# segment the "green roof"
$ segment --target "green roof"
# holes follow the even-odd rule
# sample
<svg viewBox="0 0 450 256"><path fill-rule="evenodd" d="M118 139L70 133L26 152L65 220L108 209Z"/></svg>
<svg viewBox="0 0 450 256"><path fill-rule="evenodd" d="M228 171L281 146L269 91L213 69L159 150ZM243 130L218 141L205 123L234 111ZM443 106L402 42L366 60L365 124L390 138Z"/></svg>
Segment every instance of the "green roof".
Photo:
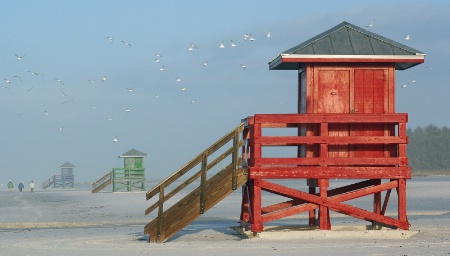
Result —
<svg viewBox="0 0 450 256"><path fill-rule="evenodd" d="M305 56L316 57L319 55L325 58L342 58L342 56L347 56L349 60L353 57L364 57L365 59L376 58L383 58L390 59L396 64L396 69L401 70L406 69L419 64L423 62L424 53L400 43L346 22L343 22L338 25L302 43L283 52L279 55L269 62L269 68L275 70L295 70L299 69L299 62L291 61L287 61L287 58L297 57L300 59Z"/></svg>
<svg viewBox="0 0 450 256"><path fill-rule="evenodd" d="M128 151L129 152L124 153L118 157L121 158L125 158L129 157L127 158L134 157L144 157L149 155L147 154L142 152L135 149L132 149Z"/></svg>

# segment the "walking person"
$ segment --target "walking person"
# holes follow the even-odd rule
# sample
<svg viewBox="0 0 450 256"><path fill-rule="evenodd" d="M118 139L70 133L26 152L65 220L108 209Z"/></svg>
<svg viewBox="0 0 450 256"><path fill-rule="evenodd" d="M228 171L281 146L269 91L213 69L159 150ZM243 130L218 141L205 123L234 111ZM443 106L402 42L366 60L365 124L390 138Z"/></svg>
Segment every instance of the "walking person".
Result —
<svg viewBox="0 0 450 256"><path fill-rule="evenodd" d="M30 182L29 187L32 194L34 190L34 186L35 186L33 181L31 181L31 184Z"/></svg>
<svg viewBox="0 0 450 256"><path fill-rule="evenodd" d="M13 191L14 185L12 181L10 179L7 185L8 191L11 192Z"/></svg>
<svg viewBox="0 0 450 256"><path fill-rule="evenodd" d="M22 193L22 191L24 187L24 184L21 180L18 185L19 192Z"/></svg>

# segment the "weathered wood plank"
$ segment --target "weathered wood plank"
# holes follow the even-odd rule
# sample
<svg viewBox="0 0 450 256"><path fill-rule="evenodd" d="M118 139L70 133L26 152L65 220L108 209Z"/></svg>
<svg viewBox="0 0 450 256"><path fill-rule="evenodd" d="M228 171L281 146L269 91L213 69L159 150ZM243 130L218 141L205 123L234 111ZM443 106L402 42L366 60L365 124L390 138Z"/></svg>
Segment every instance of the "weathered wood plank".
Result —
<svg viewBox="0 0 450 256"><path fill-rule="evenodd" d="M286 165L284 166L293 165L317 165L346 166L358 165L362 166L367 165L371 166L375 165L380 166L392 166L399 165L404 166L408 164L408 158L404 157L394 157L356 158L322 158L318 157L302 158L265 158L255 159L255 166L270 165Z"/></svg>
<svg viewBox="0 0 450 256"><path fill-rule="evenodd" d="M321 123L325 122L330 123L405 123L409 120L406 113L384 114L357 114L359 113L347 114L331 113L321 114L316 113L312 114L255 114L254 119L255 123L263 123L265 128L269 128L268 124L279 124L277 123L292 124L296 123L299 124L304 124Z"/></svg>
<svg viewBox="0 0 450 256"><path fill-rule="evenodd" d="M411 168L407 166L399 167L369 167L365 166L357 167L315 167L311 166L305 167L278 167L274 166L272 167L250 167L249 170L250 179L259 179L263 178L267 179L288 178L338 178L345 179L375 179L379 178L390 179L411 179Z"/></svg>
<svg viewBox="0 0 450 256"><path fill-rule="evenodd" d="M163 223L161 229L161 234L165 235L161 237L159 242L163 242L171 237L185 226L200 216L200 195L201 189L197 188L184 198L164 212L163 217ZM233 191L232 188L232 176L231 165L226 168L205 182L205 192L204 211L208 210ZM155 225L158 219L155 219L144 227L144 232L150 234L150 242L156 242L156 237L151 237L156 235L156 229ZM237 172L237 185L242 186L247 180L247 174L246 176L242 170Z"/></svg>
<svg viewBox="0 0 450 256"><path fill-rule="evenodd" d="M408 139L399 137L389 136L328 136L324 135L322 136L275 136L255 137L254 139L256 144L260 144L264 146L297 146L303 144L323 144L323 143L331 145L342 144L406 144Z"/></svg>

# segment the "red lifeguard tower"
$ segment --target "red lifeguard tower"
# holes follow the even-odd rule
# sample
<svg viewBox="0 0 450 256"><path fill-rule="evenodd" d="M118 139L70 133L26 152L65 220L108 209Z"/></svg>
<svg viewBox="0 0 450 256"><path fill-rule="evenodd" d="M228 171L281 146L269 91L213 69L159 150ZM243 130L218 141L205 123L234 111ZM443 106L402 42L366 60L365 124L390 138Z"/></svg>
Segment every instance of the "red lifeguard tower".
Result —
<svg viewBox="0 0 450 256"><path fill-rule="evenodd" d="M298 72L298 114L258 114L247 118L244 133L247 143L244 149L244 156L248 163L249 180L243 188L243 199L241 217L241 226L249 228L255 233L263 231L264 223L309 211L309 226L318 225L321 230L331 229L330 210L370 222L374 225L388 226L408 230L409 225L406 213L406 180L412 177L406 154L407 137L406 132L407 114L395 112L395 70L404 70L424 62L424 53L351 24L344 22L280 54L268 64L271 70L294 70ZM295 147L298 155L291 157L269 157L264 150L271 147ZM276 179L307 179L308 192L277 184ZM346 204L346 201L366 196L373 196L373 209L364 209ZM398 217L384 216L393 189L397 190ZM272 128L292 128L297 130L296 136L267 136L264 132ZM290 199L276 204L263 205L262 191L273 193ZM328 189L335 178L355 180L349 185Z"/></svg>
<svg viewBox="0 0 450 256"><path fill-rule="evenodd" d="M298 74L298 111L292 114L256 114L245 119L239 125L146 193L146 200L155 200L145 211L146 216L157 210L157 216L145 226L144 233L149 235L149 242L164 242L238 188L242 187L240 226L256 233L262 232L266 223L302 213L309 217L308 224L324 230L331 229L330 210L370 222L373 226L386 226L408 230L409 226L406 213L406 180L412 177L406 154L407 137L406 133L407 113L395 113L395 70L404 70L424 62L424 54L414 49L348 23L344 22L305 42L282 53L269 63L270 70L295 70ZM393 188L397 194L397 217L392 217L385 214ZM352 206L348 201L371 195L369 207ZM177 202L170 204L170 199L184 189L192 187L192 191ZM268 205L264 197L268 193L279 195L283 201ZM283 157L273 155L272 148L282 148ZM207 172L223 165L219 172L211 176ZM172 187L182 176L185 181L180 181L178 186ZM188 175L197 165L200 170ZM200 179L199 187L192 185ZM301 185L301 179L308 185ZM277 182L281 180L294 182Z"/></svg>

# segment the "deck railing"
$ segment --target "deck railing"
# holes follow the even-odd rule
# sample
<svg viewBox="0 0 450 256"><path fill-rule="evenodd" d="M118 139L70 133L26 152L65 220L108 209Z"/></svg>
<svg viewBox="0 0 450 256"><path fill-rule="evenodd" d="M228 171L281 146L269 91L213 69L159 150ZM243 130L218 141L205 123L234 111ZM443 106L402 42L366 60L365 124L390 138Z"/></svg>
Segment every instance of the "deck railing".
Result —
<svg viewBox="0 0 450 256"><path fill-rule="evenodd" d="M407 136L406 132L407 114L257 114L244 120L249 131L249 141L244 153L248 158L250 179L257 178L411 178L411 172L406 155ZM263 148L277 146L298 147L299 153L302 146L305 152L308 148L311 154L301 156L277 158L273 157L263 157ZM263 128L291 128L296 126L299 130L299 135L291 136L269 136L263 135ZM382 156L373 156L370 151L366 156L357 156L353 147L357 146L376 147L382 145ZM336 147L345 147L344 157L331 154ZM361 129L369 130L375 126L377 132L365 134ZM341 130L337 133L332 132L337 126Z"/></svg>

